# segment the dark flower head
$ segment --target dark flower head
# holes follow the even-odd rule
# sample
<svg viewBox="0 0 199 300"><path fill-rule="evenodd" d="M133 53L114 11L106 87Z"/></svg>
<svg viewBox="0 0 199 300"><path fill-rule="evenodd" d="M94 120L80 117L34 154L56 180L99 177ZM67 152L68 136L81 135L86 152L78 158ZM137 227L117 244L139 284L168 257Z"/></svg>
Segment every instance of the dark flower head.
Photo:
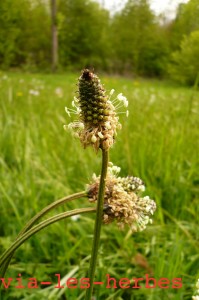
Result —
<svg viewBox="0 0 199 300"><path fill-rule="evenodd" d="M66 108L66 112L70 115L72 111L78 114L79 120L71 123L67 127L65 124L65 128L69 128L73 129L85 148L89 145L92 145L96 151L100 148L108 150L113 144L115 139L117 129L121 128L121 124L119 122L119 118L117 115L116 107L114 105L116 99L118 103L117 104L118 108L122 102L127 108L128 104L127 98L120 94L113 102L109 99L113 93L113 89L110 94L111 95L107 95L106 92L97 75L85 68L79 78L78 83L78 97L73 100L72 104L76 111Z"/></svg>

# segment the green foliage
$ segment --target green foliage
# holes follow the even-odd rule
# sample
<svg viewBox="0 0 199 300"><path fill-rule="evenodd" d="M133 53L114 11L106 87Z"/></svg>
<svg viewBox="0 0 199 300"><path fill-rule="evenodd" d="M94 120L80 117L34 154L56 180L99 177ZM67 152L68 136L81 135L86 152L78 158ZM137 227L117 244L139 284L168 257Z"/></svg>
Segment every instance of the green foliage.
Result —
<svg viewBox="0 0 199 300"><path fill-rule="evenodd" d="M0 25L1 23L0 30L0 64L4 67L12 66L17 63L17 60L20 55L20 49L18 40L20 39L22 27L24 22L25 15L27 14L27 6L23 0L19 0L18 5L15 5L12 0L5 1L0 1ZM23 10L20 9L23 5Z"/></svg>
<svg viewBox="0 0 199 300"><path fill-rule="evenodd" d="M37 68L44 70L49 68L51 60L51 21L49 15L49 10L48 6L44 6L43 2L41 0L37 0L33 2L29 1L29 15L26 16L26 19L21 30L20 43L20 48L23 56L23 60L21 62L23 68L33 69L33 71Z"/></svg>
<svg viewBox="0 0 199 300"><path fill-rule="evenodd" d="M188 3L184 4L183 3L179 4L177 14L175 19L172 23L171 21L170 35L171 33L170 40L173 49L179 49L182 38L183 39L184 35L189 35L193 31L199 30L199 17L198 19L199 13L199 9L198 0L189 0Z"/></svg>
<svg viewBox="0 0 199 300"><path fill-rule="evenodd" d="M90 67L112 73L121 73L149 77L162 77L168 75L167 68L172 53L179 50L184 36L188 36L193 32L199 30L199 11L198 0L191 0L183 4L179 4L176 16L174 20L158 17L150 9L150 0L128 0L122 9L116 12L111 12L101 7L97 0L57 0L57 11L56 20L58 35L58 70L75 70ZM5 0L0 2L0 68L4 69L15 68L21 68L32 71L40 70L45 71L50 69L52 52L51 31L51 13L50 0Z"/></svg>
<svg viewBox="0 0 199 300"><path fill-rule="evenodd" d="M183 287L179 289L147 289L143 286L139 289L108 289L96 286L95 293L99 299L148 300L164 299L189 300L193 294L195 282L199 275L198 238L199 240L198 219L199 212L198 165L198 91L193 91L185 87L173 87L162 81L134 81L125 78L106 77L102 79L108 91L114 87L117 93L122 92L128 98L130 115L128 119L120 117L123 127L111 152L111 161L122 168L121 176L134 175L143 179L147 188L145 192L155 199L158 207L154 217L154 222L147 230L132 236L127 228L121 232L114 223L103 227L96 280L103 281L107 272L117 279L141 277L148 273L150 267L156 280L162 277L171 279L176 277L183 278ZM64 111L64 105L69 106L73 97L77 74L36 76L19 74L0 74L0 203L0 253L9 246L27 221L42 208L56 199L84 189L94 172L99 175L100 157L93 153L93 149L83 150L79 141L72 138L70 133L63 130L63 124L70 122ZM58 273L66 280L67 276L79 279L85 276L88 266L94 223L94 215L85 215L76 220L66 220L53 225L28 241L16 253L6 276L16 278L21 272L24 284L28 284L26 279L34 277L39 281L52 281L53 285L43 289L39 285L38 289L15 289L16 279L10 288L1 292L3 300L26 299L62 299L80 300L84 298L85 290L79 289L54 289L57 282L54 274ZM84 198L70 203L53 211L57 213L91 205ZM138 252L146 259L145 264L135 258ZM39 91L39 95L30 93L31 90Z"/></svg>
<svg viewBox="0 0 199 300"><path fill-rule="evenodd" d="M49 49L51 48L50 33L50 22L49 13L47 9L40 0L37 0L33 2L24 0L20 0L16 2L11 0L0 1L0 64L3 68L12 67L16 67L25 65L34 70L34 66L47 67L50 63L50 53Z"/></svg>
<svg viewBox="0 0 199 300"><path fill-rule="evenodd" d="M79 0L75 1L71 0L60 0L58 11L59 44L60 52L60 63L64 66L72 65L74 67L82 68L82 66L86 66L106 68L106 58L108 51L108 46L107 32L109 19L109 15L107 11L100 8L99 4L88 0Z"/></svg>
<svg viewBox="0 0 199 300"><path fill-rule="evenodd" d="M112 27L113 32L112 37L113 49L115 49L115 60L118 62L120 71L130 71L135 74L146 75L161 75L163 64L166 51L165 43L161 37L161 33L158 29L158 24L156 24L154 15L150 9L149 4L146 0L129 0L123 10L117 14L113 20ZM116 62L116 72L118 66Z"/></svg>
<svg viewBox="0 0 199 300"><path fill-rule="evenodd" d="M173 53L172 58L172 63L170 66L170 73L173 78L180 82L184 84L194 85L194 84L199 76L199 60L197 59L199 56L199 30L193 32L188 36L184 37L184 38L181 43L181 47L180 51Z"/></svg>

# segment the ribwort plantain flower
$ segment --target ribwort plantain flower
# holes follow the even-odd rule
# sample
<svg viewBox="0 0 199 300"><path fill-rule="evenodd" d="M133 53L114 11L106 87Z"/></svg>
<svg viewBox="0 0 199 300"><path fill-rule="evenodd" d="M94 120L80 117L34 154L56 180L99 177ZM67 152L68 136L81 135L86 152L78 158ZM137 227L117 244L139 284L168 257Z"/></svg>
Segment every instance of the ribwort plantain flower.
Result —
<svg viewBox="0 0 199 300"><path fill-rule="evenodd" d="M108 169L108 174L107 174L105 190L104 203L104 207L103 222L106 224L116 221L120 228L123 228L126 224L130 226L132 232L141 231L145 229L147 224L152 222L151 216L156 209L156 203L147 196L141 198L141 194L145 189L144 184L142 180L136 177L129 176L124 178L118 176L120 168L116 167L111 164ZM91 184L88 187L88 195L90 202L96 202L99 188L100 176L97 177L94 173Z"/></svg>
<svg viewBox="0 0 199 300"><path fill-rule="evenodd" d="M78 120L64 126L65 129L71 129L74 133L80 140L84 148L90 145L92 145L97 152L99 148L106 150L108 150L113 144L117 133L117 129L121 129L121 125L119 122L119 118L117 114L117 110L122 106L127 107L128 103L127 98L120 94L111 102L111 97L115 90L111 90L110 94L106 96L106 92L97 75L85 68L79 78L78 83L78 97L75 97L72 103L73 109L65 108L66 113L70 116L72 112L78 115ZM128 115L128 110L125 114Z"/></svg>

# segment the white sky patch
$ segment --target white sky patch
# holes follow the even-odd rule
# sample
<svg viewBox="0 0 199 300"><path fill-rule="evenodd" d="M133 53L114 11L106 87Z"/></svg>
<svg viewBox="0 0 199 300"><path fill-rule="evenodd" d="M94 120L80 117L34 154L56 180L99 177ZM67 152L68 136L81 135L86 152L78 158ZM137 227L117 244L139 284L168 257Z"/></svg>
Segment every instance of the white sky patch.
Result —
<svg viewBox="0 0 199 300"><path fill-rule="evenodd" d="M150 5L152 10L157 14L163 13L166 12L170 12L172 13L176 11L176 9L180 3L186 3L189 1L187 0L150 0Z"/></svg>
<svg viewBox="0 0 199 300"><path fill-rule="evenodd" d="M186 3L190 0L150 0L149 2L152 10L158 15L161 13L165 13L169 15L170 16L175 14L176 9L180 3ZM128 0L94 0L100 3L101 5L107 9L115 11L117 11L124 7L124 6L127 1Z"/></svg>

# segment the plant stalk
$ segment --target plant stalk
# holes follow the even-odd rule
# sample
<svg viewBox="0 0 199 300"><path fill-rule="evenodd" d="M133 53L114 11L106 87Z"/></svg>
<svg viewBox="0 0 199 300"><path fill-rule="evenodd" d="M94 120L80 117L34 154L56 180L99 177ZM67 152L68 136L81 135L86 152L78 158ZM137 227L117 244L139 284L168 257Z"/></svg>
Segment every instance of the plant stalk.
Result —
<svg viewBox="0 0 199 300"><path fill-rule="evenodd" d="M90 288L86 290L86 295L85 300L90 300L92 296L93 286L94 279L97 261L97 257L99 246L100 240L100 236L102 221L103 214L104 200L105 187L105 183L107 172L109 156L109 152L106 150L102 150L102 164L100 181L98 197L97 206L96 217L95 224L93 241L92 248L90 264L88 273L88 277L90 280Z"/></svg>
<svg viewBox="0 0 199 300"><path fill-rule="evenodd" d="M83 191L83 192L76 193L65 197L54 202L50 204L44 208L31 219L25 226L21 231L18 236L22 235L25 232L31 228L36 222L37 221L51 210L69 201L76 200L74 199L82 198L87 196L87 192Z"/></svg>
<svg viewBox="0 0 199 300"><path fill-rule="evenodd" d="M88 196L86 195L88 194L84 191L82 192L76 193L66 197L60 199L56 201L55 201L44 208L38 213L30 220L29 221L20 232L17 237L16 239L17 239L32 227L37 221L51 210L69 201ZM14 252L12 252L5 262L0 266L0 277L4 277L4 276L12 258Z"/></svg>
<svg viewBox="0 0 199 300"><path fill-rule="evenodd" d="M54 216L48 219L43 221L32 228L19 237L11 246L10 248L6 250L0 258L0 266L4 263L11 254L22 244L33 235L51 224L63 219L69 217L79 214L81 214L89 212L95 212L96 210L96 208L91 208L93 207L89 208L82 208L73 210L68 212L64 212Z"/></svg>

